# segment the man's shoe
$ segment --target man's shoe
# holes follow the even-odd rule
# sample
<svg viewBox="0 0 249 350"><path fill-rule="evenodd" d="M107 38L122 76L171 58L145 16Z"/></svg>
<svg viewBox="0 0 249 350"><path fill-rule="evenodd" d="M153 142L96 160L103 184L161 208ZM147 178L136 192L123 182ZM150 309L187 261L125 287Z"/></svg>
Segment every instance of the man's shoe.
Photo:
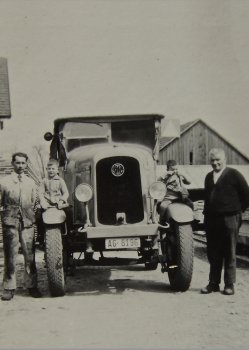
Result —
<svg viewBox="0 0 249 350"><path fill-rule="evenodd" d="M16 290L12 290L4 289L1 299L1 300L6 301L10 301L14 296L14 291Z"/></svg>
<svg viewBox="0 0 249 350"><path fill-rule="evenodd" d="M220 290L219 284L211 283L210 282L207 286L201 289L201 294L209 294L213 292L219 292Z"/></svg>
<svg viewBox="0 0 249 350"><path fill-rule="evenodd" d="M224 288L223 294L226 295L233 295L235 293L233 284L226 284Z"/></svg>
<svg viewBox="0 0 249 350"><path fill-rule="evenodd" d="M30 296L32 296L34 298L41 298L42 296L41 292L39 291L37 287L32 287L34 288L30 288L28 289Z"/></svg>

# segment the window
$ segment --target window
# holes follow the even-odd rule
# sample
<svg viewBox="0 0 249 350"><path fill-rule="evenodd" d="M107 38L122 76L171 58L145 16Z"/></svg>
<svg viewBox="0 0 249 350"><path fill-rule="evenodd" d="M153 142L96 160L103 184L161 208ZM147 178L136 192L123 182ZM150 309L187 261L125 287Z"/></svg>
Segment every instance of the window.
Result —
<svg viewBox="0 0 249 350"><path fill-rule="evenodd" d="M189 162L191 166L193 163L193 152L192 150L189 154Z"/></svg>

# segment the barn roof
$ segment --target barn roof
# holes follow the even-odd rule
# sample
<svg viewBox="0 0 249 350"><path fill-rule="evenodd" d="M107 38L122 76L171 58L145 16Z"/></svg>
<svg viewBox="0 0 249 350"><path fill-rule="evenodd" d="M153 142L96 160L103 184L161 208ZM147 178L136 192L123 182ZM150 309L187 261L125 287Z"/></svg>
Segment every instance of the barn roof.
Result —
<svg viewBox="0 0 249 350"><path fill-rule="evenodd" d="M191 184L186 186L189 189L203 189L204 187L204 183L205 177L212 169L210 165L178 165L178 167L179 171L186 175L187 177L191 182ZM249 186L249 165L227 165L230 167L238 170L245 178ZM157 176L159 177L164 173L166 168L165 165L158 165L157 168Z"/></svg>
<svg viewBox="0 0 249 350"><path fill-rule="evenodd" d="M244 154L240 151L222 136L215 130L208 125L207 123L200 119L196 119L196 120L185 123L180 126L180 136L181 136L186 132L196 125L196 124L201 123L206 127L213 133L215 134L226 143L233 149L249 162L249 158ZM176 140L180 138L176 137L162 137L160 140L160 151L170 144L171 143Z"/></svg>

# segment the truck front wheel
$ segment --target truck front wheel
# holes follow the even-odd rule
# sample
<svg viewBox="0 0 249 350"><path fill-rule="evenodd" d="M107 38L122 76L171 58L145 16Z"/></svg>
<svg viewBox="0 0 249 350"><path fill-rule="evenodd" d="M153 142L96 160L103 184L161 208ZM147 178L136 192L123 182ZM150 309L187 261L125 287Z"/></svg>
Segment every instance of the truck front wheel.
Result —
<svg viewBox="0 0 249 350"><path fill-rule="evenodd" d="M193 265L194 252L193 243L193 237L192 228L190 224L179 224L173 221L173 232L167 237L166 250L167 261L168 269L168 275L170 283L172 289L176 291L186 291L189 287L192 279Z"/></svg>
<svg viewBox="0 0 249 350"><path fill-rule="evenodd" d="M52 296L63 296L65 293L65 284L63 264L63 249L61 235L61 227L46 227L45 236L45 252L47 271L49 289Z"/></svg>

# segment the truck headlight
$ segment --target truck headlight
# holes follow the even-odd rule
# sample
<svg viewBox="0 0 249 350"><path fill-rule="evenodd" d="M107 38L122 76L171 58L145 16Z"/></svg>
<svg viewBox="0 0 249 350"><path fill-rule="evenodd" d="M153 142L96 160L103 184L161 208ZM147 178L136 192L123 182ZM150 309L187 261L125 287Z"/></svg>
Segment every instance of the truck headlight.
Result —
<svg viewBox="0 0 249 350"><path fill-rule="evenodd" d="M158 200L160 200L164 198L166 194L167 190L166 191L166 186L163 182L159 181L155 181L157 182L152 183L149 188L149 193L152 198Z"/></svg>
<svg viewBox="0 0 249 350"><path fill-rule="evenodd" d="M78 201L83 202L88 202L93 196L93 191L92 187L88 184L83 183L83 184L78 185L75 190L75 197L76 197Z"/></svg>

